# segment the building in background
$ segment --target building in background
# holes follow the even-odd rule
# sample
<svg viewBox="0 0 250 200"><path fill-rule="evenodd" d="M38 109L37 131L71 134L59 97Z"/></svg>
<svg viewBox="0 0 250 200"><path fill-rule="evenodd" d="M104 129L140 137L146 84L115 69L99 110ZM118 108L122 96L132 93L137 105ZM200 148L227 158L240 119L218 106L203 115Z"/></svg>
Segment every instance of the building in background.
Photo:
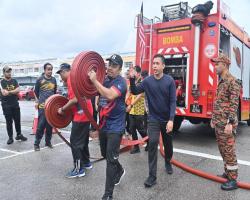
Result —
<svg viewBox="0 0 250 200"><path fill-rule="evenodd" d="M63 84L58 75L59 74L55 74L55 73L58 69L60 65L60 64L65 62L71 65L74 59L74 57L70 57L72 58L66 58L62 59L58 58L52 58L36 60L24 61L10 62L4 63L0 63L1 77L2 75L2 71L3 67L7 65L12 68L12 74L14 78L18 81L20 85L34 85L36 81L36 80L43 72L43 65L48 62L52 64L54 68L53 72L54 72L54 75L57 80L59 86ZM129 67L135 64L135 52L130 52L126 53L119 53L122 57L124 62L122 71L122 75L124 75L126 71L127 71ZM106 54L102 56L104 60L106 65L107 65L106 57L107 58L111 56L111 54Z"/></svg>

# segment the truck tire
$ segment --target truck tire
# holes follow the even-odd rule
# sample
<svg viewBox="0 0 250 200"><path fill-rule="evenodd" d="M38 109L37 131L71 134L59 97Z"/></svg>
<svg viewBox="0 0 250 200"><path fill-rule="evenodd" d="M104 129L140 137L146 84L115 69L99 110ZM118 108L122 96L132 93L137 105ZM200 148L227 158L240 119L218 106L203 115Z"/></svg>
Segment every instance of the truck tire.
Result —
<svg viewBox="0 0 250 200"><path fill-rule="evenodd" d="M248 120L247 121L247 125L250 126L250 119Z"/></svg>
<svg viewBox="0 0 250 200"><path fill-rule="evenodd" d="M177 132L180 128L183 121L183 117L180 117L176 116L174 120L173 131L173 132Z"/></svg>

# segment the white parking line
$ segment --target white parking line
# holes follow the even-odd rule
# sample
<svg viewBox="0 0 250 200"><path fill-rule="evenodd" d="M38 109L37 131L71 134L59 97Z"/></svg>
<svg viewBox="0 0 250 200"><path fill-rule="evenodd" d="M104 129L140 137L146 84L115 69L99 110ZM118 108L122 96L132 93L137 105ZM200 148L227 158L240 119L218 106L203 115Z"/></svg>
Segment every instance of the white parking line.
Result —
<svg viewBox="0 0 250 200"><path fill-rule="evenodd" d="M182 154L194 156L199 157L215 160L222 160L221 156L217 156L210 154L203 153L194 151L186 150L182 149L174 148L174 152ZM18 152L0 148L1 151L5 151L8 152L13 153L13 155L7 156L0 158L0 160L4 160L7 159L21 155L22 155L34 152L34 150L31 150L22 152ZM238 160L238 164L244 165L246 166L250 166L250 161L240 160ZM63 141L62 143L58 143L53 145L54 146L59 146L65 144ZM44 147L40 150L46 149L49 147Z"/></svg>
<svg viewBox="0 0 250 200"><path fill-rule="evenodd" d="M20 152L10 150L6 149L4 149L0 148L0 151L2 151L15 154L20 154Z"/></svg>
<svg viewBox="0 0 250 200"><path fill-rule="evenodd" d="M29 153L36 152L33 150L29 150L27 151L21 152L17 152L17 153L13 155L7 156L0 158L0 160L4 160L7 159L21 155L28 154ZM53 145L55 148L55 146L59 146L65 144L63 141L62 143L58 143ZM47 149L49 147L44 147L39 150Z"/></svg>
<svg viewBox="0 0 250 200"><path fill-rule="evenodd" d="M222 160L222 157L221 156L217 156L209 154L203 153L187 150L174 148L174 152L188 155L199 157L206 158L214 160ZM249 161L239 160L238 159L238 164L249 166L250 166L250 162Z"/></svg>

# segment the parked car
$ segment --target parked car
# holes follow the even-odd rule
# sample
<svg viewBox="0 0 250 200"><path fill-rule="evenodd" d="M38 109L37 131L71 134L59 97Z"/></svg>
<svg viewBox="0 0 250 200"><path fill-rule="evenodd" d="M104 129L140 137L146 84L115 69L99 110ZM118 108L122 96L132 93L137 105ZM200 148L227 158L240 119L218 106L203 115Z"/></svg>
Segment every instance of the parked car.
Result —
<svg viewBox="0 0 250 200"><path fill-rule="evenodd" d="M34 86L20 86L20 91L18 95L19 100L21 100L25 99L29 101L29 100L34 99L35 99Z"/></svg>

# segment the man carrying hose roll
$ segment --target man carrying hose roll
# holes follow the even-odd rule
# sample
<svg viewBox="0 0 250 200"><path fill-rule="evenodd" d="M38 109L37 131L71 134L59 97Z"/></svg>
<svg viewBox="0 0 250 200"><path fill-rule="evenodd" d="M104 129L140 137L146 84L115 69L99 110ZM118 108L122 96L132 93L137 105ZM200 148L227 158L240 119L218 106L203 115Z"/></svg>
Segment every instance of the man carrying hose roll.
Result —
<svg viewBox="0 0 250 200"><path fill-rule="evenodd" d="M73 114L73 118L70 139L71 147L73 159L73 169L68 172L67 176L68 178L81 177L85 176L85 169L92 169L92 165L89 159L90 155L89 154L89 146L88 148L89 141L90 121L84 113L79 104L77 98L76 98L71 85L70 76L71 67L68 63L64 63L60 65L60 69L56 73L60 75L62 80L67 83L68 93L69 102L57 111L59 114L63 115L65 110L72 109ZM93 113L93 109L92 105L91 100L87 100L88 109L91 114Z"/></svg>
<svg viewBox="0 0 250 200"><path fill-rule="evenodd" d="M122 136L125 132L125 120L126 112L125 99L127 88L125 79L120 76L121 68L122 70L123 61L120 55L115 54L106 60L110 62L109 63L107 69L107 76L103 84L98 81L96 75L95 71L90 71L88 74L90 79L100 94L100 99L103 103L100 111L100 126L101 128L99 136L100 140L101 153L104 158L106 158L107 163L106 172L106 177L105 192L102 198L104 200L109 200L113 199L113 192L114 186L119 184L122 178L125 174L125 171L121 165L118 160L119 156L120 145L122 138Z"/></svg>
<svg viewBox="0 0 250 200"><path fill-rule="evenodd" d="M148 104L149 113L148 114L148 131L149 140L148 155L149 171L149 175L147 179L144 183L145 187L151 187L156 184L157 174L157 160L159 137L161 131L164 146L165 156L165 164L166 170L168 174L172 174L173 172L172 166L170 162L172 158L173 152L172 138L173 122L175 116L176 102L176 88L175 83L173 78L163 73L163 69L165 68L165 60L164 55L156 54L153 59L153 63L152 67L153 71L153 75L146 78L139 84L135 85L135 70L131 68L130 73L130 88L132 93L136 95L145 92Z"/></svg>
<svg viewBox="0 0 250 200"><path fill-rule="evenodd" d="M225 172L223 173L222 177L229 180L221 185L221 189L226 190L230 190L237 189L237 182L236 182L238 175L238 167L235 146L235 142L236 130L238 123L238 118L237 113L239 105L240 85L236 79L229 72L229 67L231 63L230 59L224 54L220 54L219 57L211 59L213 63L214 61L216 71L220 78L220 80L217 88L216 99L215 99L213 111L211 123L211 127L215 129L216 138L220 152L224 162L224 168Z"/></svg>
<svg viewBox="0 0 250 200"><path fill-rule="evenodd" d="M57 85L56 80L52 75L53 67L50 63L45 63L43 67L44 67L44 72L37 80L35 86L35 91L34 89L36 99L35 106L37 110L38 108L38 125L36 133L34 145L34 150L39 152L40 148L40 142L43 136L45 130L46 128L45 141L45 146L50 147L48 148L53 148L52 143L51 145L52 133L52 128L48 122L47 121L44 108L45 106L45 101L51 96L55 94L56 94L57 89Z"/></svg>

